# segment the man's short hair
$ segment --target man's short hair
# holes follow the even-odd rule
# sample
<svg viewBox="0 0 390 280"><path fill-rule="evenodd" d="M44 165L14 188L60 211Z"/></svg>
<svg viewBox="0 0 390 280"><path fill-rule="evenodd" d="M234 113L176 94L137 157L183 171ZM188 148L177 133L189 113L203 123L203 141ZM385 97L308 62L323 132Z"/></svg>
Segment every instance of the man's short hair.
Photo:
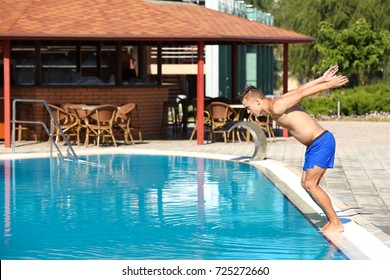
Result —
<svg viewBox="0 0 390 280"><path fill-rule="evenodd" d="M245 98L256 97L261 98L261 99L265 97L264 94L261 90L256 87L251 85L247 85L241 93L241 103Z"/></svg>

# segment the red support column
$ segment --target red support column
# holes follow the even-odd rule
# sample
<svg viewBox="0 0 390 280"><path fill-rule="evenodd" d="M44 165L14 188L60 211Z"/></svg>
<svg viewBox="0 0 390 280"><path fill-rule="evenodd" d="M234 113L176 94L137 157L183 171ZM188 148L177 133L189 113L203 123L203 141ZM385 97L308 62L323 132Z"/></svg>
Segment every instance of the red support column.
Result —
<svg viewBox="0 0 390 280"><path fill-rule="evenodd" d="M203 41L198 42L197 51L198 60L197 65L197 102L196 106L197 116L196 115L197 121L196 120L197 129L197 145L204 145L204 94L205 96L204 89L204 49L205 45Z"/></svg>
<svg viewBox="0 0 390 280"><path fill-rule="evenodd" d="M286 43L282 46L284 47L283 50L283 94L285 94L288 90L288 44ZM288 137L288 130L284 128L283 129L282 136L284 137Z"/></svg>
<svg viewBox="0 0 390 280"><path fill-rule="evenodd" d="M11 146L11 104L10 99L11 101L10 94L10 42L9 40L5 40L4 42L3 40L3 58L4 80L4 138L4 143L6 148L10 148Z"/></svg>

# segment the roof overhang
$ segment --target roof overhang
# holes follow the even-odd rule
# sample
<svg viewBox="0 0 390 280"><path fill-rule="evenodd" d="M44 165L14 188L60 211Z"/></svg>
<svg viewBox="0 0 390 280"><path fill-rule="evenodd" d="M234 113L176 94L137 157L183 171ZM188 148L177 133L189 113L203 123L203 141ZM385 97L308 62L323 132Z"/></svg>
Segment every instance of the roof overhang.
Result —
<svg viewBox="0 0 390 280"><path fill-rule="evenodd" d="M116 36L110 35L100 36L96 35L92 36L82 35L78 36L72 35L47 35L43 36L40 34L19 35L5 34L0 34L0 39L5 40L51 40L72 41L76 40L89 41L125 41L148 42L154 43L161 42L174 42L193 43L201 41L209 45L216 45L233 43L244 44L273 44L296 43L312 43L316 38L305 39L301 38L270 38L264 37L260 38L256 37L215 37L204 37L184 36L168 37L158 36L160 37L152 36Z"/></svg>
<svg viewBox="0 0 390 280"><path fill-rule="evenodd" d="M207 44L225 44L235 42L241 44L256 43L260 44L311 43L316 39L306 35L242 18L196 5L167 3L161 4L139 0L124 1L120 0L101 1L89 0L70 0L66 1L58 0L35 1L29 0L20 0L16 1L0 0L0 40L110 40L164 42L197 42L201 41Z"/></svg>

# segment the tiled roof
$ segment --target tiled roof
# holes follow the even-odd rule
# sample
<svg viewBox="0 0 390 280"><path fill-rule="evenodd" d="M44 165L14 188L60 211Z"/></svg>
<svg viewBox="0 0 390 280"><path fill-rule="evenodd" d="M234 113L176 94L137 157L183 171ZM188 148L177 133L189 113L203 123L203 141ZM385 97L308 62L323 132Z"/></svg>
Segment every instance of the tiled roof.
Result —
<svg viewBox="0 0 390 280"><path fill-rule="evenodd" d="M204 40L208 42L217 41L271 42L310 42L314 40L312 37L227 14L196 5L148 2L143 0L11 0L0 0L0 38L72 39L78 38L89 39L160 40L178 40L183 41Z"/></svg>

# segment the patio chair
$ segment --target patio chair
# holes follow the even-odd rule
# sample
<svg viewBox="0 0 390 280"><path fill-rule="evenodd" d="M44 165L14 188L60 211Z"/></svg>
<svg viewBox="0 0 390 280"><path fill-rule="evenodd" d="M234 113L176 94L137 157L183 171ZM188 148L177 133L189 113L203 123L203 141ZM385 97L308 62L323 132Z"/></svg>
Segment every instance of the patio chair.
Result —
<svg viewBox="0 0 390 280"><path fill-rule="evenodd" d="M24 120L35 121L34 114L34 108L32 104L30 103L18 103L16 109L16 120ZM23 132L32 132L36 143L38 141L37 137L36 126L35 124L19 123L18 122L15 126L15 133L17 136L17 141L20 143L23 137Z"/></svg>
<svg viewBox="0 0 390 280"><path fill-rule="evenodd" d="M85 122L85 118L89 111L81 108L85 107L89 105L82 103L67 103L63 105L62 104L62 108L69 113L76 117L78 124L76 128L80 137L81 138L85 137L86 126Z"/></svg>
<svg viewBox="0 0 390 280"><path fill-rule="evenodd" d="M209 133L209 138L207 139L211 139L211 117L209 111L205 110L204 113L204 121L203 119L204 125L204 131ZM192 140L195 135L196 132L198 127L197 128L196 113L196 107L194 107L194 108L195 126L192 132L189 140Z"/></svg>
<svg viewBox="0 0 390 280"><path fill-rule="evenodd" d="M63 109L72 114L76 116L81 120L83 120L86 116L88 112L87 110L83 109L82 108L89 105L81 103L67 103L63 105L62 104Z"/></svg>
<svg viewBox="0 0 390 280"><path fill-rule="evenodd" d="M249 120L253 122L259 126L266 132L268 136L271 140L271 142L276 142L275 134L274 133L272 124L272 120L269 114L268 114L264 116L264 115L257 117L255 115L251 114L249 117Z"/></svg>
<svg viewBox="0 0 390 280"><path fill-rule="evenodd" d="M127 103L127 104L120 106L117 111L115 117L114 122L114 126L119 129L119 132L124 134L124 140L126 145L128 143L128 139L129 137L131 142L134 146L134 140L132 134L133 129L138 131L139 140L142 141L142 134L139 126L135 126L134 123L134 114L136 114L137 120L138 122L138 114L137 107L136 103Z"/></svg>
<svg viewBox="0 0 390 280"><path fill-rule="evenodd" d="M116 139L115 138L113 128L115 115L117 110L117 106L106 104L108 105L103 105L95 107L89 111L85 118L86 132L85 145L84 143L85 148L89 143L89 137L92 136L95 138L96 145L99 146L101 139L103 143L106 137L110 137L112 140L115 147L117 147Z"/></svg>
<svg viewBox="0 0 390 280"><path fill-rule="evenodd" d="M55 125L53 127L53 137L55 137L55 142L58 143L58 142L62 136L60 129L61 128L63 132L69 140L70 137L74 137L76 138L76 142L79 147L80 143L80 136L77 130L77 128L78 122L76 117L63 109L53 104L48 104L60 126L61 127L59 127Z"/></svg>
<svg viewBox="0 0 390 280"><path fill-rule="evenodd" d="M211 138L213 142L214 134L222 134L226 144L228 139L229 134L228 129L225 128L228 124L234 121L238 121L238 116L235 110L229 106L229 104L222 102L212 102L208 105L211 118ZM234 143L235 137L235 133L241 143L241 139L236 129L233 132L232 139Z"/></svg>
<svg viewBox="0 0 390 280"><path fill-rule="evenodd" d="M165 136L167 135L167 131L171 126L172 130L172 134L179 134L180 130L181 122L181 117L179 113L179 104L176 99L172 100L165 101L163 104L163 112L161 120L160 134L161 136Z"/></svg>

